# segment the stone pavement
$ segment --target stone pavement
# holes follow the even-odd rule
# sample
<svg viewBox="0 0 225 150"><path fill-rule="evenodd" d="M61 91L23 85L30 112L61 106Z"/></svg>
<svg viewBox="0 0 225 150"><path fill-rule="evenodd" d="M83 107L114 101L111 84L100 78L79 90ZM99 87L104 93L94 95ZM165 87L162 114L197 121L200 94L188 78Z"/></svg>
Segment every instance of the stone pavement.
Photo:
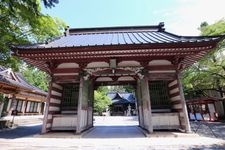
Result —
<svg viewBox="0 0 225 150"><path fill-rule="evenodd" d="M225 140L225 123L217 122L207 122L191 121L191 125L192 131L196 133L201 136L207 137L218 138Z"/></svg>
<svg viewBox="0 0 225 150"><path fill-rule="evenodd" d="M137 126L96 126L98 127L94 127L94 129L88 133L83 135L82 138L114 138L145 138L145 136L140 130Z"/></svg>
<svg viewBox="0 0 225 150"><path fill-rule="evenodd" d="M139 150L162 149L172 149L170 150L179 149L225 149L225 144L223 140L214 139L212 138L200 137L196 138L190 137L182 137L176 138L172 137L142 138L112 138L114 139L109 138L87 139L83 138L79 139L73 138L36 138L28 137L30 138L6 139L0 139L0 143L1 147L0 148L4 150L17 149L27 149L31 150L46 149L52 149L56 150L61 149L82 150L80 149L89 150L128 150L126 149L133 150Z"/></svg>
<svg viewBox="0 0 225 150"><path fill-rule="evenodd" d="M17 125L21 126L25 125L34 124L41 124L43 121L43 117L45 116L41 115L32 115L28 116L13 116L15 117L11 116L6 116L1 118L1 120L7 120L11 121L14 120L14 124Z"/></svg>
<svg viewBox="0 0 225 150"><path fill-rule="evenodd" d="M156 132L149 138L144 137L142 133L137 130L137 118L133 117L95 117L95 128L83 135L83 139L76 136L75 137L73 132L59 132L59 134L52 134L40 135L41 124L35 124L31 125L21 126L15 129L6 131L0 131L0 150L23 149L35 150L42 149L52 149L57 150L61 149L86 150L128 150L139 150L162 149L186 149L225 149L225 141L221 138L216 138L200 136L197 134L185 134L177 132ZM223 124L219 129L224 131ZM199 133L201 131L200 127L198 131ZM98 135L97 139L94 135Z"/></svg>

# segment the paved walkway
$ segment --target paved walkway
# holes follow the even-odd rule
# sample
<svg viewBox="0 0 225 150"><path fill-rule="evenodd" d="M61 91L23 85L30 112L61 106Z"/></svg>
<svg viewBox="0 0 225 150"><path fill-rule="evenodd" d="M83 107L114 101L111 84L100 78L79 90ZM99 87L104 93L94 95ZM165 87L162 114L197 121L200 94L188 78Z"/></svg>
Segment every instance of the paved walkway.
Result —
<svg viewBox="0 0 225 150"><path fill-rule="evenodd" d="M62 150L60 149L79 150L128 150L139 150L162 149L172 149L170 150L179 149L208 149L225 149L225 141L220 138L203 137L196 134L189 134L175 133L169 132L170 134L163 132L154 134L149 138L144 137L137 129L136 125L137 123L137 118L130 117L125 117L118 119L112 117L106 118L107 117L98 118L98 116L95 120L95 129L83 136L87 138L79 138L75 136L73 132L67 133L61 133L61 137L58 137L53 134L48 138L39 134L41 129L41 125L39 124L27 126L22 126L12 130L6 131L0 131L0 149L4 150L19 149L26 149L33 150L46 149ZM93 139L93 135L98 136L97 139L95 136ZM225 128L221 128L220 130L225 130ZM110 125L111 122L114 125ZM198 132L201 130L200 128Z"/></svg>
<svg viewBox="0 0 225 150"><path fill-rule="evenodd" d="M138 127L138 117L134 116L132 117L110 116L106 116L100 117L96 116L95 118L94 125L94 129L90 132L89 133L84 135L83 138L144 138L145 136Z"/></svg>
<svg viewBox="0 0 225 150"><path fill-rule="evenodd" d="M177 138L171 137L143 138L118 138L108 139L110 138L87 139L81 138L83 139L67 138L29 138L7 139L0 139L0 149L4 150L15 149L19 149L24 150L22 149L36 150L43 149L47 150L51 149L58 150L97 150L149 150L153 149L168 150L194 149L208 149L206 150L213 149L211 150L218 149L225 149L225 141L211 138L201 137L183 137Z"/></svg>
<svg viewBox="0 0 225 150"><path fill-rule="evenodd" d="M0 140L1 138L4 139L14 139L28 137L32 137L36 135L39 135L41 130L42 124L33 124L29 125L19 126L11 129L7 129L2 131L0 131Z"/></svg>
<svg viewBox="0 0 225 150"><path fill-rule="evenodd" d="M191 127L193 132L198 134L198 135L206 137L217 138L225 140L225 123L217 122L199 122L191 121Z"/></svg>
<svg viewBox="0 0 225 150"><path fill-rule="evenodd" d="M98 127L94 127L94 129L90 132L87 134L82 137L84 138L144 138L145 136L138 128L137 126L96 126Z"/></svg>

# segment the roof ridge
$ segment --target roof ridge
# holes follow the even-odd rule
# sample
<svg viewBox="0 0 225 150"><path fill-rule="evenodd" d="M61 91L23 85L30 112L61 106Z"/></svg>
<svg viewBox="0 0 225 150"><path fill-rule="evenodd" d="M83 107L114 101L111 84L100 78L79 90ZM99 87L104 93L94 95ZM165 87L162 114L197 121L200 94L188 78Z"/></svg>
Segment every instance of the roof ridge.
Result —
<svg viewBox="0 0 225 150"><path fill-rule="evenodd" d="M133 26L121 26L105 27L98 27L82 28L69 28L69 27L65 29L65 36L67 36L67 34L71 35L79 33L83 33L84 35L84 32L89 33L105 33L116 32L116 33L126 30L132 30L132 31L136 29L143 30L149 30L162 31L166 30L164 28L164 24L165 23L161 22L157 25L149 25Z"/></svg>

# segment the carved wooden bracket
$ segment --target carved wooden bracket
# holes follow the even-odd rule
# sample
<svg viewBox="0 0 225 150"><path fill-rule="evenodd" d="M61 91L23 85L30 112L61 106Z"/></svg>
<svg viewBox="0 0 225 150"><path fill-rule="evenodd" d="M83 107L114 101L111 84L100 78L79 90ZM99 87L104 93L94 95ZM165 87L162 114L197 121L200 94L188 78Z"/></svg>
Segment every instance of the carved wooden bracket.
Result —
<svg viewBox="0 0 225 150"><path fill-rule="evenodd" d="M176 66L177 70L179 70L183 68L184 67L182 63L181 63L184 58L183 57L179 57L175 56L173 60L172 59L171 63Z"/></svg>
<svg viewBox="0 0 225 150"><path fill-rule="evenodd" d="M82 69L86 68L88 64L89 63L79 63L79 67Z"/></svg>
<svg viewBox="0 0 225 150"><path fill-rule="evenodd" d="M149 62L150 61L140 61L141 66L145 68L146 67L148 66Z"/></svg>

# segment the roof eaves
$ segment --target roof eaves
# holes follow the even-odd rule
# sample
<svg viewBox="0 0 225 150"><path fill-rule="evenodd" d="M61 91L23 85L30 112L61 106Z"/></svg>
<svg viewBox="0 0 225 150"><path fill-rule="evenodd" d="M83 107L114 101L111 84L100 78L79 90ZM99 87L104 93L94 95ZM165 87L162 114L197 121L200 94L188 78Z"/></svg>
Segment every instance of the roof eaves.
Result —
<svg viewBox="0 0 225 150"><path fill-rule="evenodd" d="M224 39L225 38L225 34L223 35L209 36L182 36L175 34L165 31L163 32L172 36L176 36L175 37L186 39L184 38L191 39L211 39L209 38L214 39Z"/></svg>

